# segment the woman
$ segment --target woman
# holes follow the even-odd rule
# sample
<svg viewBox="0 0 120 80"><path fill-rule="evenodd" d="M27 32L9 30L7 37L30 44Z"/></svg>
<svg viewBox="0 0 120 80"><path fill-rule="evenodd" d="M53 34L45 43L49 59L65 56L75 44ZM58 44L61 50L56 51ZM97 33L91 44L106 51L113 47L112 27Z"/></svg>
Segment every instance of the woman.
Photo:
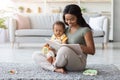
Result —
<svg viewBox="0 0 120 80"><path fill-rule="evenodd" d="M85 69L86 64L87 54L89 54L94 55L95 51L95 49L92 33L90 26L87 24L82 16L81 10L80 7L74 4L69 4L71 5L67 5L64 10L63 15L63 19L65 24L69 26L68 27L66 30L66 34L68 38L68 44L80 44L80 48L81 48L83 52L84 53L80 55L76 55L76 53L74 51L67 47L62 47L59 49L57 54L55 64L54 62L55 67L65 68L68 71L80 71L84 69Z"/></svg>
<svg viewBox="0 0 120 80"><path fill-rule="evenodd" d="M49 69L50 70L57 72L64 73L65 73L65 70L70 71L80 71L84 69L85 69L86 64L87 54L89 54L94 55L95 51L94 43L91 29L89 25L87 24L82 16L81 10L80 7L74 4L69 4L71 5L67 5L64 10L63 15L63 19L65 24L69 26L66 30L66 34L68 38L68 44L80 44L80 48L81 48L83 53L80 54L82 55L77 55L74 51L67 47L64 47L64 46L59 49L57 53L56 59L54 63L54 68L51 64L51 68L50 66ZM47 67L45 66L50 65L50 64L46 62L44 56L42 54L36 54L38 53L33 54L33 57L34 61L42 67L48 69L49 68L46 68Z"/></svg>

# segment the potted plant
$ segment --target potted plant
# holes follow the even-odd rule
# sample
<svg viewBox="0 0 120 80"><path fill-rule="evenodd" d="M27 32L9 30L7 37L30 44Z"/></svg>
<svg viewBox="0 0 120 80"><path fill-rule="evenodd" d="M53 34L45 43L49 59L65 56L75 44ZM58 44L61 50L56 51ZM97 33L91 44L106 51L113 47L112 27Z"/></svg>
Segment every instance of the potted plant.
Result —
<svg viewBox="0 0 120 80"><path fill-rule="evenodd" d="M31 13L33 11L29 8L27 8L26 11L27 13Z"/></svg>
<svg viewBox="0 0 120 80"><path fill-rule="evenodd" d="M24 12L24 7L23 6L19 6L18 8L20 12Z"/></svg>
<svg viewBox="0 0 120 80"><path fill-rule="evenodd" d="M83 13L87 12L86 8L82 7L81 8L82 13Z"/></svg>
<svg viewBox="0 0 120 80"><path fill-rule="evenodd" d="M4 18L0 18L0 28L4 29L8 29L7 28L5 24L5 19Z"/></svg>
<svg viewBox="0 0 120 80"><path fill-rule="evenodd" d="M4 18L0 18L0 43L3 42L1 43L6 42L7 38L7 28L5 24L5 20L7 19Z"/></svg>

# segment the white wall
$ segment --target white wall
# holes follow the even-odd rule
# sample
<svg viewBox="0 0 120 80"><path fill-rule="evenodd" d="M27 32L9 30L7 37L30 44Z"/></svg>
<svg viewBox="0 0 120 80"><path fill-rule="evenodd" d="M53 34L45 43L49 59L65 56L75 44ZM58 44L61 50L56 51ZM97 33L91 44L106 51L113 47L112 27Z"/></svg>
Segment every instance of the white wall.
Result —
<svg viewBox="0 0 120 80"><path fill-rule="evenodd" d="M114 0L114 6L113 10L114 10L113 23L114 26L113 31L113 38L115 39L112 39L116 42L120 42L120 35L119 37L120 31L120 8L119 10L120 4L120 0Z"/></svg>
<svg viewBox="0 0 120 80"><path fill-rule="evenodd" d="M100 2L101 3L97 2L92 2L94 3L80 3L80 4L81 7L85 7L87 10L87 12L96 12L101 13L102 11L106 11L111 12L111 3L108 3L104 2L106 3Z"/></svg>
<svg viewBox="0 0 120 80"><path fill-rule="evenodd" d="M88 2L84 3L80 3L80 7L85 7L87 10L87 12L96 12L101 13L101 11L106 11L110 12L111 10L111 3L110 2L106 3L107 2L103 3L103 2L98 3L100 2L95 2L91 3ZM42 2L43 3L40 2L38 3L26 3L28 4L24 3L17 3L16 6L23 5L25 7L29 7L33 9L33 7L35 11L37 6L38 8L39 6L44 9L44 3ZM65 3L59 2L61 3L47 3L47 10L49 10L49 8L56 7L54 8L59 8L59 6L62 10L65 6L65 5L73 3L73 1L72 3L71 1L71 3L69 2L70 3L64 2ZM75 4L79 4L76 2L74 2Z"/></svg>
<svg viewBox="0 0 120 80"><path fill-rule="evenodd" d="M112 17L113 13L112 15L113 10L112 12L112 0L111 1L111 2L90 2L84 3L80 3L80 7L82 7L86 8L87 12L89 13L93 12L97 13L101 13L103 15L108 17L109 21L109 40L113 40L113 23L112 25L113 19L112 21L113 18ZM103 14L103 12L104 12L104 13Z"/></svg>
<svg viewBox="0 0 120 80"><path fill-rule="evenodd" d="M42 11L42 13L47 12L50 13L50 10L53 8L57 8L55 9L60 8L62 11L63 9L65 6L65 5L74 3L73 2L69 3L71 2L67 3L61 3L63 2L57 3L48 3L44 4L46 3L42 2L36 3L37 2L32 3L28 2L30 3L22 2L17 2L16 4L16 8L19 8L17 7L22 6L26 9L27 8L31 8L32 9L32 13L37 13L37 7L41 7ZM75 4L77 4L76 1ZM46 8L45 6L46 5ZM26 10L25 11L26 13ZM46 10L47 10L48 11L46 11Z"/></svg>

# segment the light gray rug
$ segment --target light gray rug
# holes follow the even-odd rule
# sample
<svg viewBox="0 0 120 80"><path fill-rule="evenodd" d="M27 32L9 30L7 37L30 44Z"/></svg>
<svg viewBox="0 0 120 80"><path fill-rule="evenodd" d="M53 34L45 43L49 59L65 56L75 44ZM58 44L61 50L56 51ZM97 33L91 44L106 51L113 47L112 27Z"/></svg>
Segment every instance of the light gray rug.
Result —
<svg viewBox="0 0 120 80"><path fill-rule="evenodd" d="M30 64L14 63L0 63L0 80L120 80L120 72L117 68L117 67L113 65L109 65L95 64L97 65L93 64L95 65L90 64L92 65L87 65L87 68L94 69L98 70L98 75L94 76L87 76L82 74L82 70L81 72L69 72L66 74L57 73L45 70L41 68L34 64ZM9 72L10 70L14 70L18 72L15 74L10 74Z"/></svg>

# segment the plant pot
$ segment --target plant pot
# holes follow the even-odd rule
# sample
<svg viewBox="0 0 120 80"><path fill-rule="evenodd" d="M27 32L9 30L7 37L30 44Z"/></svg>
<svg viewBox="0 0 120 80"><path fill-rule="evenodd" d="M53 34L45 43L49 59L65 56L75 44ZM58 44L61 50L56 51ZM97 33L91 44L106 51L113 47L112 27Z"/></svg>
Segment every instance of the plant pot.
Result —
<svg viewBox="0 0 120 80"><path fill-rule="evenodd" d="M0 43L4 43L8 40L7 29L4 29L0 28Z"/></svg>

